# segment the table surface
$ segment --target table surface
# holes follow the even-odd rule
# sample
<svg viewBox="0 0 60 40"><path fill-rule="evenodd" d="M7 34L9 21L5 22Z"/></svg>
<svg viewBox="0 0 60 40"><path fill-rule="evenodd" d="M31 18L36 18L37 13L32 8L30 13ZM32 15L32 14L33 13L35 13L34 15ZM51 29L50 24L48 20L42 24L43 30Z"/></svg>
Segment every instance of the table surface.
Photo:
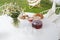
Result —
<svg viewBox="0 0 60 40"><path fill-rule="evenodd" d="M31 26L31 23L26 20L21 20L20 18L20 23L19 28L14 27L11 23L12 23L12 18L10 18L10 17L6 15L2 15L1 17L0 15L0 40L58 40L58 34L59 34L57 26L53 23L49 21L49 20L44 18L42 21L43 23L43 27L40 29L36 29Z"/></svg>

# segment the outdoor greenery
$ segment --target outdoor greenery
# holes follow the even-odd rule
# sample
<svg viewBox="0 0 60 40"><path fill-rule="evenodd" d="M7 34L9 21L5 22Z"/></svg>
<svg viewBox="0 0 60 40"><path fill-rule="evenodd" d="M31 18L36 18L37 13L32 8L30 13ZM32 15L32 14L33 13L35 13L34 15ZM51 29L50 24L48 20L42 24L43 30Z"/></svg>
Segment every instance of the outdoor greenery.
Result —
<svg viewBox="0 0 60 40"><path fill-rule="evenodd" d="M52 3L48 0L42 0L40 4L40 5L39 9L38 7L34 7L31 9L29 9L29 6L27 0L0 0L0 7L5 4L11 3L12 2L16 2L19 6L23 8L25 12L30 12L39 13L46 10L50 9L52 7ZM56 12L57 14L60 10L58 8ZM1 12L2 8L0 8L0 12ZM60 7L58 4L57 7ZM46 12L43 12L44 15ZM1 14L2 13L0 13L0 14Z"/></svg>
<svg viewBox="0 0 60 40"><path fill-rule="evenodd" d="M8 3L15 2L21 7L23 8L25 12L30 12L39 13L40 12L51 8L52 4L49 0L42 0L40 4L40 7L33 7L31 10L29 7L27 0L0 0L0 6L1 6Z"/></svg>

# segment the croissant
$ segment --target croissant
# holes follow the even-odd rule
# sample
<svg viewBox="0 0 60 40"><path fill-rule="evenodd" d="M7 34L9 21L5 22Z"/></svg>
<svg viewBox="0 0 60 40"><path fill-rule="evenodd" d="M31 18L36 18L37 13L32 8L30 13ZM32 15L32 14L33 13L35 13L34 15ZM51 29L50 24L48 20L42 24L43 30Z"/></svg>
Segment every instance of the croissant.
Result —
<svg viewBox="0 0 60 40"><path fill-rule="evenodd" d="M39 17L42 19L44 18L43 14L38 13L34 15L34 17L38 16Z"/></svg>

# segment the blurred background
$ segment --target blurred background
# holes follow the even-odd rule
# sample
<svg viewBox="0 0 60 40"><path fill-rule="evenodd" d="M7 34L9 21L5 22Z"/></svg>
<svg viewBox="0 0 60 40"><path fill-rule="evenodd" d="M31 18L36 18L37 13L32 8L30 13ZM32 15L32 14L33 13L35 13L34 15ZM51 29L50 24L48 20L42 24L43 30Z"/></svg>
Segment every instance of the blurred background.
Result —
<svg viewBox="0 0 60 40"><path fill-rule="evenodd" d="M23 8L25 12L30 12L39 13L40 12L51 8L52 4L49 0L41 0L40 5L40 7L34 7L30 9L28 4L27 0L0 0L0 6L1 6L8 3L15 2L21 7Z"/></svg>

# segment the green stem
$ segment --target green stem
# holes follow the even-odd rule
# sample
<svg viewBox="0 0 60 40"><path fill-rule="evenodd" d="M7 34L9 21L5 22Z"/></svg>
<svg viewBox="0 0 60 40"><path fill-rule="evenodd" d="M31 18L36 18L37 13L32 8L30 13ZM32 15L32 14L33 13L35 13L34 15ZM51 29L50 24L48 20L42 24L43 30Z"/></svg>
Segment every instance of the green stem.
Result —
<svg viewBox="0 0 60 40"><path fill-rule="evenodd" d="M18 27L19 25L19 20L17 18L13 18L13 22L14 26Z"/></svg>

